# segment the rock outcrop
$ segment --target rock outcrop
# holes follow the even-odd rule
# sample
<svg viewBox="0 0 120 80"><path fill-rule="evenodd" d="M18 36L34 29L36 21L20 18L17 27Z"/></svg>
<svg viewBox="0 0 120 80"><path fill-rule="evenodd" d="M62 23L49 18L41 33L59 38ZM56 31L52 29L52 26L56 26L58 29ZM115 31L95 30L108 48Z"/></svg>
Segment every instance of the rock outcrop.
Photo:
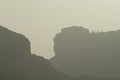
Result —
<svg viewBox="0 0 120 80"><path fill-rule="evenodd" d="M119 70L119 50L119 39L120 41L119 35L119 31L110 32L106 33L91 33L86 29L81 28L77 27L67 28L62 30L62 33L57 34L57 35L54 40L55 44L54 48L56 53L56 55L52 60L51 58L52 66L49 60L43 58L43 57L32 54L31 53L30 41L24 36L18 33L12 31L1 26L0 27L0 80L113 80L108 78L103 78L87 76L80 76L80 74L87 75L85 74L90 75L88 74L94 75L93 71L97 71L95 73L98 71L106 73L102 75L108 75L113 74L114 77L116 72L116 76L118 76ZM70 74L78 75L78 77L74 77L74 78L67 75L67 74L72 75ZM109 74L108 74L107 70L111 73ZM120 80L120 79L112 79L115 80ZM108 42L106 41L109 40ZM97 76L99 75L98 73Z"/></svg>
<svg viewBox="0 0 120 80"><path fill-rule="evenodd" d="M50 62L48 60L34 54L31 54L30 45L30 41L24 36L15 32L9 30L1 26L0 27L0 80L73 80L72 77L68 76L64 74L63 74L52 67L51 66Z"/></svg>
<svg viewBox="0 0 120 80"><path fill-rule="evenodd" d="M75 26L73 27L61 29L63 30L55 36L57 37L54 38L54 44L55 58L54 56L51 60L52 66L53 66L58 70L64 73L68 74L72 76L77 77L81 75L86 75L98 77L113 78L120 78L120 57L120 30L116 31L102 32L97 33L95 32L91 32L90 34L89 30L82 27L77 27Z"/></svg>

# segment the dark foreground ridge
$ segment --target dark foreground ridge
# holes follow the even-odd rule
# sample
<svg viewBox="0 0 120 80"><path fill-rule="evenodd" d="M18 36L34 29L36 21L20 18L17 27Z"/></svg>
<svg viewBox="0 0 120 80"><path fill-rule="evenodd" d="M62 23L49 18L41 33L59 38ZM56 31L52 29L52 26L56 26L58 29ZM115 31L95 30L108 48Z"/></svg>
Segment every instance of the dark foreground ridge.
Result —
<svg viewBox="0 0 120 80"><path fill-rule="evenodd" d="M117 31L101 32L100 33L92 32L90 34L89 30L82 27L73 26L73 27L61 29L63 30L55 36L57 37L54 38L54 44L55 58L54 56L51 60L52 66L54 66L59 71L75 77L78 77L78 79L87 80L120 80L120 30ZM90 77L93 76L95 77ZM85 76L82 76L83 75Z"/></svg>
<svg viewBox="0 0 120 80"><path fill-rule="evenodd" d="M22 35L9 30L1 26L0 27L0 80L73 80L72 77L66 75L59 72L53 68L48 60L34 54L32 56L30 49L30 42L26 37Z"/></svg>

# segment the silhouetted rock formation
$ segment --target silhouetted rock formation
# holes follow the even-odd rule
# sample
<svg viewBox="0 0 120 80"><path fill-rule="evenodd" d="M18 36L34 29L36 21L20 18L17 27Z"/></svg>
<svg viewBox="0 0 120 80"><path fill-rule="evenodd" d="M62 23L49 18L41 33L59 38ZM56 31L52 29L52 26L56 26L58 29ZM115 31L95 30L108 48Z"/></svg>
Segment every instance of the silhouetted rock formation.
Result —
<svg viewBox="0 0 120 80"><path fill-rule="evenodd" d="M54 39L54 44L55 58L54 56L51 60L52 66L53 66L58 70L64 73L66 73L72 76L89 75L97 77L114 78L120 78L120 30L116 31L102 32L98 33L94 32L90 33L89 30L81 27L79 27L73 26L75 27L66 28L62 29L62 32L56 35L56 36Z"/></svg>
<svg viewBox="0 0 120 80"><path fill-rule="evenodd" d="M22 35L11 31L1 26L0 27L0 80L73 80L72 78L64 74L63 74L52 67L48 60L34 54L32 56L30 49L30 42L26 37Z"/></svg>

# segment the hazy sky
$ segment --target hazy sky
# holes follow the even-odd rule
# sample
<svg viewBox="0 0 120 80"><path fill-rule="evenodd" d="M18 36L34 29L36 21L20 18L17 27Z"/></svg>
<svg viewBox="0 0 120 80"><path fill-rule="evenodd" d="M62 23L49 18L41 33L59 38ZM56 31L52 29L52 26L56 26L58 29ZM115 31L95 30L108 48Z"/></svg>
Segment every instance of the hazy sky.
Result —
<svg viewBox="0 0 120 80"><path fill-rule="evenodd" d="M103 31L109 30L113 30L120 29L120 0L0 0L0 24L12 30L16 31L25 35L30 39L32 47L32 52L45 57L45 58L49 58L53 56L54 55L53 48L53 39L56 34L56 33L60 32L61 28L68 27L76 25L79 26L83 26L90 29L91 30L105 30Z"/></svg>

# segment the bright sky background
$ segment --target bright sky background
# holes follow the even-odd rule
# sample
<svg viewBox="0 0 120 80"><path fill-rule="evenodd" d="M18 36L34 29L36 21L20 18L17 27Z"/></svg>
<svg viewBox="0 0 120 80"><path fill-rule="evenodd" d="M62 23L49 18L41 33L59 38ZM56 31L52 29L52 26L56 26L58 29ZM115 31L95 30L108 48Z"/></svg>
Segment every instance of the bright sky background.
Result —
<svg viewBox="0 0 120 80"><path fill-rule="evenodd" d="M50 57L54 56L53 45L53 39L55 35L59 32L60 32L61 28L69 27L72 26L76 25L77 26L83 26L91 30L99 31L104 30L104 31L120 29L120 0L0 0L0 24L10 29L23 34L29 38L31 42L32 49L32 53L35 53L46 58L52 58Z"/></svg>

